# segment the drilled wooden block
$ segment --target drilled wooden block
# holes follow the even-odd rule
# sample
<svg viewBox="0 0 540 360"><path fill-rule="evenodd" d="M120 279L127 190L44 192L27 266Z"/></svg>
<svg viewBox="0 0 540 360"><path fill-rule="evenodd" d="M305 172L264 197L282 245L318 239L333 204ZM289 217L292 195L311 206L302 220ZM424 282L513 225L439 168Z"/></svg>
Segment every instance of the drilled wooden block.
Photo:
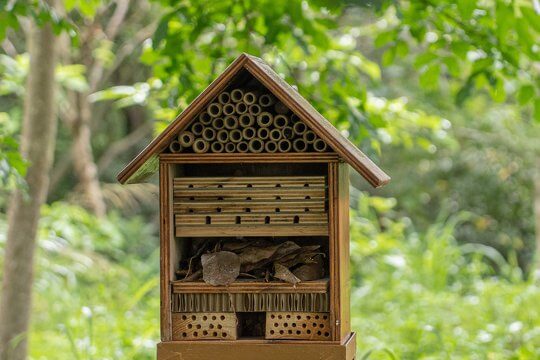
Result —
<svg viewBox="0 0 540 360"><path fill-rule="evenodd" d="M237 319L235 313L172 313L172 320L173 340L237 340Z"/></svg>
<svg viewBox="0 0 540 360"><path fill-rule="evenodd" d="M329 313L286 312L266 312L266 322L265 339L291 339L314 340L331 340L331 335Z"/></svg>

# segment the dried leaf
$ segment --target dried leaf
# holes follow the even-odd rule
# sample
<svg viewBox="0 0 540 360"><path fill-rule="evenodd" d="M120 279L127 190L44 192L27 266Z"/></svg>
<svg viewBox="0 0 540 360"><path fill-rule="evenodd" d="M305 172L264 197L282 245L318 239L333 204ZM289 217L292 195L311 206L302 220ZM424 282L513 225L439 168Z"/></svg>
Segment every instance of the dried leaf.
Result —
<svg viewBox="0 0 540 360"><path fill-rule="evenodd" d="M240 257L234 253L226 251L217 252L208 254L203 254L201 257L201 261L203 269L203 280L207 283L215 286L224 285L228 285L236 280L240 272Z"/></svg>
<svg viewBox="0 0 540 360"><path fill-rule="evenodd" d="M275 272L274 277L289 283L296 284L302 281L294 275L288 268L278 263L274 263Z"/></svg>
<svg viewBox="0 0 540 360"><path fill-rule="evenodd" d="M320 279L324 277L324 270L322 262L315 262L317 263L307 264L303 265L292 271L293 274L298 278L303 281L309 281L316 280Z"/></svg>

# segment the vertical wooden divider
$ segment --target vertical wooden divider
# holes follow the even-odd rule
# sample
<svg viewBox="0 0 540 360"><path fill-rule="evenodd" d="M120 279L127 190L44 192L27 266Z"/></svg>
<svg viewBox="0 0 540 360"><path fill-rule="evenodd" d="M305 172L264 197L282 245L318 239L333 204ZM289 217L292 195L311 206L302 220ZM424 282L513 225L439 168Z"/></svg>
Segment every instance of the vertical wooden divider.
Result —
<svg viewBox="0 0 540 360"><path fill-rule="evenodd" d="M160 305L161 333L161 341L172 341L172 325L171 302L171 287L170 283L171 277L170 252L172 237L172 213L171 209L172 203L172 178L171 165L166 163L160 162L159 169L159 176L160 182L159 186L160 208L160 293L161 301Z"/></svg>
<svg viewBox="0 0 540 360"><path fill-rule="evenodd" d="M340 308L338 295L339 293L339 274L336 266L338 259L337 244L339 241L337 231L337 208L336 203L337 195L336 191L337 169L337 165L333 163L328 163L328 198L329 230L329 262L330 282L329 286L330 312L330 326L332 330L332 341L339 341L339 318Z"/></svg>

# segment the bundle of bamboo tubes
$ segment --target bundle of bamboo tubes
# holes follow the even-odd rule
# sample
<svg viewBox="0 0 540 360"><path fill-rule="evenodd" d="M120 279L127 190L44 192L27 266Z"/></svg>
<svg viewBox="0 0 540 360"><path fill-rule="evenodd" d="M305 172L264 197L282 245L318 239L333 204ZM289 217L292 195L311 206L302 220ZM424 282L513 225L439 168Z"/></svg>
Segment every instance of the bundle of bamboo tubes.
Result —
<svg viewBox="0 0 540 360"><path fill-rule="evenodd" d="M269 152L324 152L328 150L328 145L311 130L284 104L271 94L255 89L246 89L237 88L220 93L192 123L187 130L183 131L169 144L169 152L174 153L185 152L204 153L208 152L219 153L249 152L254 153Z"/></svg>

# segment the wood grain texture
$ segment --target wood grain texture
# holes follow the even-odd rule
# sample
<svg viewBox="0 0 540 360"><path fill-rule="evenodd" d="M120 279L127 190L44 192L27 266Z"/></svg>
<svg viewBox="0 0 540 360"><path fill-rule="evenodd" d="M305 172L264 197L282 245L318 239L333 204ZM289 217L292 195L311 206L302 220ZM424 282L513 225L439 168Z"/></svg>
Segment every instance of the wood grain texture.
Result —
<svg viewBox="0 0 540 360"><path fill-rule="evenodd" d="M204 360L208 359L231 360L316 360L354 360L356 352L356 341L355 334L351 334L343 343L336 343L325 341L281 340L244 340L240 339L235 341L182 341L159 343L157 347L157 360Z"/></svg>
<svg viewBox="0 0 540 360"><path fill-rule="evenodd" d="M180 225L176 226L176 237L192 237L196 236L217 237L248 236L324 236L328 235L328 225L319 225L315 224L307 225L278 225L267 224L263 225L244 225L240 227L237 225L225 225L191 226Z"/></svg>
<svg viewBox="0 0 540 360"><path fill-rule="evenodd" d="M160 296L161 300L160 307L161 341L168 341L172 340L171 298L170 283L172 279L171 274L170 254L171 236L173 227L172 220L172 175L170 171L170 164L160 163L159 170L160 212Z"/></svg>
<svg viewBox="0 0 540 360"><path fill-rule="evenodd" d="M376 188L387 183L391 178L378 167L335 128L305 99L294 89L282 79L265 63L261 59L242 53L229 67L200 94L179 116L134 159L118 174L117 178L120 183L133 182L132 177L151 157L160 154L177 134L191 122L204 106L218 95L242 69L246 69L267 88L285 105L295 113L322 139L341 157L346 161L372 185ZM202 162L200 158L212 162L216 162L220 155L226 157L230 154L203 154L208 156L196 155L190 158L197 162ZM269 162L274 160L278 154L253 154L263 158L267 157ZM289 158L288 162L293 161L289 154L281 154L283 159ZM301 153L306 159L316 154ZM183 158L185 155L172 154ZM235 162L243 161L240 157ZM137 181L142 180L139 175ZM318 154L323 157L327 154ZM148 174L145 170L144 175Z"/></svg>
<svg viewBox="0 0 540 360"><path fill-rule="evenodd" d="M233 313L172 313L172 339L176 341L179 340L183 341L190 340L237 340L237 316Z"/></svg>
<svg viewBox="0 0 540 360"><path fill-rule="evenodd" d="M295 285L283 282L273 282L249 281L237 281L227 286L214 286L201 282L192 282L172 281L172 289L173 293L326 293L328 290L328 279L321 279L323 280L305 281L301 282Z"/></svg>
<svg viewBox="0 0 540 360"><path fill-rule="evenodd" d="M346 338L349 334L351 330L350 319L350 286L349 259L350 255L349 226L349 166L345 163L339 163L338 168L338 181L337 185L338 197L338 203L337 212L339 241L338 245L339 253L338 267L339 281L339 299L340 307L339 311L340 327L340 339Z"/></svg>
<svg viewBox="0 0 540 360"><path fill-rule="evenodd" d="M164 154L159 155L160 161L175 163L239 163L289 163L293 162L302 163L316 163L337 162L340 156L334 153L267 153L263 154L257 153L237 153L231 154L227 153L187 154Z"/></svg>
<svg viewBox="0 0 540 360"><path fill-rule="evenodd" d="M292 339L315 340L331 340L331 330L329 317L328 313L292 312L266 312L265 339Z"/></svg>

